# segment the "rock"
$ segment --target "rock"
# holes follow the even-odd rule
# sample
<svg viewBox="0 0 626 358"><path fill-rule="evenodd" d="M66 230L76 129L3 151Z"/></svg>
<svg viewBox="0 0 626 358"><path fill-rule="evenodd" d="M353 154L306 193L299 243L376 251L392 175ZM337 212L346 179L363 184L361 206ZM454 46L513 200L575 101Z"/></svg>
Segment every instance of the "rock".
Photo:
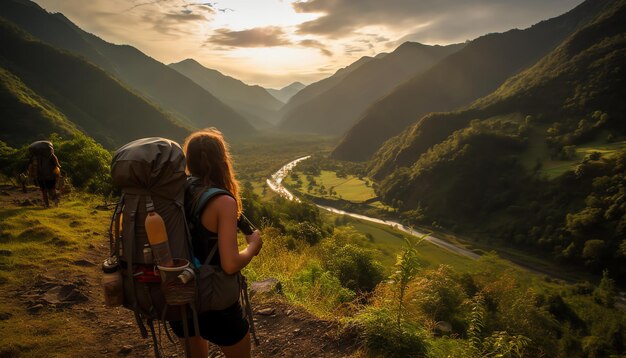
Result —
<svg viewBox="0 0 626 358"><path fill-rule="evenodd" d="M133 349L133 346L129 345L125 345L118 351L118 355L123 356L125 356L131 353Z"/></svg>
<svg viewBox="0 0 626 358"><path fill-rule="evenodd" d="M250 295L252 296L256 294L282 294L282 286L279 280L275 278L268 278L268 279L251 283L250 288Z"/></svg>
<svg viewBox="0 0 626 358"><path fill-rule="evenodd" d="M257 313L258 315L267 316L273 315L275 312L275 308L269 307L271 308L266 308L258 310Z"/></svg>
<svg viewBox="0 0 626 358"><path fill-rule="evenodd" d="M292 331L297 334L298 333L302 330L299 328L297 328Z"/></svg>
<svg viewBox="0 0 626 358"><path fill-rule="evenodd" d="M37 304L33 306L27 308L27 311L32 314L39 312L40 310L44 308L44 305L42 304Z"/></svg>
<svg viewBox="0 0 626 358"><path fill-rule="evenodd" d="M290 310L286 310L286 313L285 311L286 316L291 316L293 314L293 310L289 309Z"/></svg>
<svg viewBox="0 0 626 358"><path fill-rule="evenodd" d="M7 249L3 249L1 250L0 251L0 256L10 256L12 255L12 251Z"/></svg>
<svg viewBox="0 0 626 358"><path fill-rule="evenodd" d="M70 285L56 286L51 288L42 295L42 300L50 304L71 303L75 303L87 301L88 299L85 295L78 291L75 285L69 284Z"/></svg>
<svg viewBox="0 0 626 358"><path fill-rule="evenodd" d="M84 267L92 267L96 265L94 263L87 260L81 259L82 260L77 260L72 262L74 265Z"/></svg>

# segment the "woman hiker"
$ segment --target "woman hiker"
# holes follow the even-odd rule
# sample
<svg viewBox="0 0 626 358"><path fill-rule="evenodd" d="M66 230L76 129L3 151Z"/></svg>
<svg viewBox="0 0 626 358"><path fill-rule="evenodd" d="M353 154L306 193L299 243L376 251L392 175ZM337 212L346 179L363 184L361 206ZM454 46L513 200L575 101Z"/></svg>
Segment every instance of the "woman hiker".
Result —
<svg viewBox="0 0 626 358"><path fill-rule="evenodd" d="M213 128L194 132L186 139L183 147L187 163L187 173L191 176L185 195L185 206L188 213L199 210L202 228L191 233L195 255L202 263L206 258L215 244L219 247L210 264L220 265L226 274L235 274L245 267L260 251L263 243L258 230L246 236L247 247L240 251L237 242L237 221L242 211L242 207L238 184L234 174L230 153L221 133ZM250 357L250 342L249 323L243 318L242 307L236 300L231 306L223 310L205 312L198 315L199 327L200 332L195 332L192 322L188 324L192 357L208 357L208 341L218 345L227 358ZM219 195L210 199L203 208L193 208L196 199L208 188L217 188L227 190L231 195ZM182 321L171 321L170 325L185 347Z"/></svg>

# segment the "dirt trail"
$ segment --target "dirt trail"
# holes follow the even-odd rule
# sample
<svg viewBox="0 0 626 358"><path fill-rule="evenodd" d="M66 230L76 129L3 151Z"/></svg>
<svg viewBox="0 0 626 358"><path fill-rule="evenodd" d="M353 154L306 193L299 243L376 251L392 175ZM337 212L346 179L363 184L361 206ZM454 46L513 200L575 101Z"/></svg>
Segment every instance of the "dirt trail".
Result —
<svg viewBox="0 0 626 358"><path fill-rule="evenodd" d="M71 321L80 322L83 328L95 332L102 337L100 344L92 347L77 347L78 355L68 351L68 356L85 357L153 357L152 339L142 339L131 311L121 308L108 308L103 305L100 283L100 263L108 253L108 240L105 227L96 229L99 237L91 246L89 251L81 254L73 263L76 267L76 273L69 278L67 274L51 271L36 276L33 283L12 291L4 290L0 291L0 298L10 300L17 305L24 305L29 312L30 320L45 320L47 312L60 311ZM254 318L260 345L252 349L253 357L347 357L356 352L355 339L340 334L338 322L319 319L299 307L295 307L287 303L282 297L274 295L270 297L252 297L252 306L255 313ZM0 190L0 208L40 205L39 192L32 188L25 194L13 187L3 186ZM182 348L169 342L161 326L161 340L163 357L185 357ZM65 303L49 304L50 289L55 287L59 290L67 289L73 300ZM222 357L218 347L211 347L210 357Z"/></svg>

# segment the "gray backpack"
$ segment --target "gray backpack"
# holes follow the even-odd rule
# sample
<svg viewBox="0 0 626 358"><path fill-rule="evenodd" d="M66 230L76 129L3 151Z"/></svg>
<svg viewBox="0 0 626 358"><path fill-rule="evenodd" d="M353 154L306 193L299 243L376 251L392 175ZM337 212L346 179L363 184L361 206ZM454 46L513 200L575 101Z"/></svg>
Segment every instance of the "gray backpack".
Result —
<svg viewBox="0 0 626 358"><path fill-rule="evenodd" d="M34 167L34 173L35 177L33 179L37 181L44 180L53 180L55 177L54 169L56 168L56 161L53 157L54 151L52 143L49 141L37 141L30 144L28 148L30 156L30 160Z"/></svg>
<svg viewBox="0 0 626 358"><path fill-rule="evenodd" d="M183 327L187 328L187 320L192 319L198 333L197 314L209 310L217 310L227 308L241 298L247 313L251 313L247 299L247 289L243 275L226 275L220 267L199 262L193 255L192 239L185 214L184 201L186 181L184 153L177 143L164 138L143 138L127 144L116 151L111 164L111 173L114 184L123 192L113 214L110 229L110 247L112 260L119 263L123 279L123 305L133 311L143 337L148 338L144 320L151 330L156 357L160 356L154 328L154 321L183 321ZM152 211L158 213L165 223L171 256L176 260L189 263L187 271L192 276L184 283L176 278L185 270L169 272L158 270L153 258L144 223L147 215Z"/></svg>

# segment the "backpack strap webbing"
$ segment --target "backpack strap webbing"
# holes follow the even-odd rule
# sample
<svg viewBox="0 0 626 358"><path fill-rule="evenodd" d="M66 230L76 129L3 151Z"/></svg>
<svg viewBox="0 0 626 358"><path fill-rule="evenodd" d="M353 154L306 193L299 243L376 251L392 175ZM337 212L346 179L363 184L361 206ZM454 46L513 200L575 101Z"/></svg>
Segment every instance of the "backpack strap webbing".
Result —
<svg viewBox="0 0 626 358"><path fill-rule="evenodd" d="M155 332L153 319L147 319L147 323L150 329L150 332L152 337L154 354L155 354L155 358L160 358L162 357L157 339L156 332Z"/></svg>
<svg viewBox="0 0 626 358"><path fill-rule="evenodd" d="M135 253L135 247L134 240L129 240L133 243L127 248L128 252L127 259L127 274L130 287L132 303L135 318L141 334L144 339L148 337L148 333L141 317L139 310L136 290L133 273L133 257ZM128 220L130 238L134 238L135 234L136 216L139 205L140 197L136 195L134 195L127 198L131 198L125 204L126 207L130 209L130 216L125 220Z"/></svg>
<svg viewBox="0 0 626 358"><path fill-rule="evenodd" d="M255 346L259 347L259 341L257 337L253 317L252 308L249 300L248 291L247 281L246 277L242 274L239 275L241 290L241 299L243 303L244 307L244 313L249 323L251 336L252 336Z"/></svg>

